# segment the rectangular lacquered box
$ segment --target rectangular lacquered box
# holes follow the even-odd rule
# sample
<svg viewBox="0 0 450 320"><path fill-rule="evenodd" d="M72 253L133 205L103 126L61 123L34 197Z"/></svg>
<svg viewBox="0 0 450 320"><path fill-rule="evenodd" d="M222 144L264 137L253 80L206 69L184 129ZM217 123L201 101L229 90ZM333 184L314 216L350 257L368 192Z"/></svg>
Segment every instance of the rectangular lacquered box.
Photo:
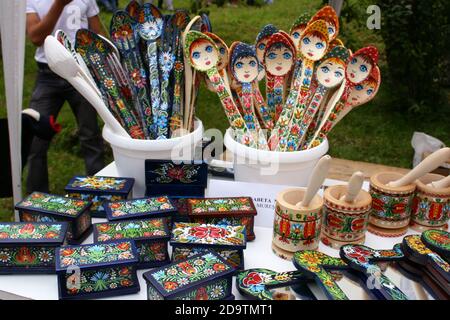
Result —
<svg viewBox="0 0 450 320"><path fill-rule="evenodd" d="M139 260L138 259L137 269L152 268L162 266L170 263L170 258L168 252L168 242L170 239L170 234L166 218L152 218L154 219L134 220L128 220L94 224L94 243L106 243L111 241L126 240L133 240L135 243Z"/></svg>
<svg viewBox="0 0 450 320"><path fill-rule="evenodd" d="M147 284L147 296L148 300L221 300L230 298L232 290L232 275L236 270L214 252L209 251L203 254L197 255L188 259L143 273Z"/></svg>
<svg viewBox="0 0 450 320"><path fill-rule="evenodd" d="M56 222L50 223L0 222L0 274L55 274L55 254L56 248L64 244L68 225L64 222L60 223Z"/></svg>
<svg viewBox="0 0 450 320"><path fill-rule="evenodd" d="M34 192L16 205L15 209L19 211L19 217L21 222L68 222L67 237L68 244L79 244L88 236L91 230L92 226L91 216L89 210L92 203L89 201L64 197L38 192Z"/></svg>
<svg viewBox="0 0 450 320"><path fill-rule="evenodd" d="M138 292L140 287L136 272L136 265L138 261L138 256L136 247L133 240L129 241L120 241L101 244L93 244L77 246L65 246L57 249L56 260L56 268L58 277L59 299L90 299L124 295Z"/></svg>
<svg viewBox="0 0 450 320"><path fill-rule="evenodd" d="M92 217L106 218L106 215L103 204L107 201L116 201L128 199L132 196L132 190L134 183L134 178L107 177L97 176L74 176L65 187L65 191L68 197L91 201L92 205L90 209Z"/></svg>

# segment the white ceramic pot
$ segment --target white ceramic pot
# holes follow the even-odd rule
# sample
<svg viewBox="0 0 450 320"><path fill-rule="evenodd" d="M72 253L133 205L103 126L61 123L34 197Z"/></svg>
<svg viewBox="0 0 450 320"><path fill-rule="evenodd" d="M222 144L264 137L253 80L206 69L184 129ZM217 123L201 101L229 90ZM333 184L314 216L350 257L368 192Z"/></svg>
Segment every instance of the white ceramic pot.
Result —
<svg viewBox="0 0 450 320"><path fill-rule="evenodd" d="M194 131L184 136L165 140L144 140L132 139L121 136L113 132L106 124L103 129L103 138L111 145L115 162L119 176L126 177L131 177L135 179L135 183L133 191L133 197L141 197L145 195L145 160L149 159L166 160L194 160L195 148L201 144L203 133L203 125L200 120L196 120L194 126Z"/></svg>
<svg viewBox="0 0 450 320"><path fill-rule="evenodd" d="M321 157L326 154L329 148L328 141L324 140L319 146L306 150L291 152L282 152L258 150L244 145L235 141L229 128L225 133L224 143L226 147L233 155L235 179L236 181L251 182L270 184L275 184L306 187L313 169Z"/></svg>

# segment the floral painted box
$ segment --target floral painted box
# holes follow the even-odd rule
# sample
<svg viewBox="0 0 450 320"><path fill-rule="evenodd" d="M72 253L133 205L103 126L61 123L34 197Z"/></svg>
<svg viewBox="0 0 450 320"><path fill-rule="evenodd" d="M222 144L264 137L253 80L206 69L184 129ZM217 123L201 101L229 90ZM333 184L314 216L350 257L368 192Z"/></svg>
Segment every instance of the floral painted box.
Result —
<svg viewBox="0 0 450 320"><path fill-rule="evenodd" d="M101 244L94 244L75 246L64 246L57 249L56 260L56 268L58 277L59 299L81 299L98 298L123 295L135 293L139 291L140 287L136 272L136 265L138 261L138 253L133 240L128 241L120 241Z"/></svg>
<svg viewBox="0 0 450 320"><path fill-rule="evenodd" d="M188 214L191 222L212 224L219 225L228 225L237 226L242 225L246 227L247 236L247 240L251 241L255 239L254 228L254 218L257 213L255 206L251 197L229 197L225 198L218 198L188 199Z"/></svg>
<svg viewBox="0 0 450 320"><path fill-rule="evenodd" d="M182 260L189 258L197 254L205 253L208 249L218 254L235 269L244 270L244 250L246 247L246 235L245 226L229 226L192 223L175 223L173 227L170 243L172 247L172 261L176 262Z"/></svg>
<svg viewBox="0 0 450 320"><path fill-rule="evenodd" d="M89 201L64 197L38 192L34 192L22 201L18 203L14 208L19 211L20 222L68 222L67 237L68 244L77 244L82 242L89 234L92 227L91 216L89 210L92 202Z"/></svg>
<svg viewBox="0 0 450 320"><path fill-rule="evenodd" d="M145 164L146 186L146 196L157 196L161 195L176 196L204 197L207 185L208 169L208 165L202 161L194 161L190 163L179 163L179 164L166 160L146 160Z"/></svg>
<svg viewBox="0 0 450 320"><path fill-rule="evenodd" d="M48 223L0 222L0 274L28 274L55 273L55 254L56 248L64 244L67 230L67 223Z"/></svg>
<svg viewBox="0 0 450 320"><path fill-rule="evenodd" d="M177 211L177 209L171 200L166 196L159 196L161 197L156 197L108 202L104 204L106 215L109 221L136 219L143 219L163 217L172 217Z"/></svg>
<svg viewBox="0 0 450 320"><path fill-rule="evenodd" d="M232 295L232 276L235 269L226 262L220 256L210 251L179 262L178 262L144 273L144 278L147 284L147 296L148 300L228 300Z"/></svg>
<svg viewBox="0 0 450 320"><path fill-rule="evenodd" d="M115 201L128 199L131 195L131 193L134 183L134 178L128 178L106 177L98 176L75 176L70 181L65 188L68 197L91 201L92 203L90 210L93 217L107 218L102 204L106 201Z"/></svg>
<svg viewBox="0 0 450 320"><path fill-rule="evenodd" d="M94 224L94 243L101 243L120 240L134 240L136 245L139 261L137 267L138 269L158 267L170 263L170 258L168 254L168 242L170 239L170 234L167 223L167 219L163 218L155 218L146 220L131 220Z"/></svg>

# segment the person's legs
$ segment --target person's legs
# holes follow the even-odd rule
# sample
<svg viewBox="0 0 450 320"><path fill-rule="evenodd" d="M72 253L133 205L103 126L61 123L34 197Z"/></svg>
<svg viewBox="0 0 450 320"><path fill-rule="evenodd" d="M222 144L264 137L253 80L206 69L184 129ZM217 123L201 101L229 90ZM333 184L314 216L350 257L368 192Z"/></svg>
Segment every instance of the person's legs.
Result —
<svg viewBox="0 0 450 320"><path fill-rule="evenodd" d="M59 94L64 85L64 81L49 70L39 70L34 90L30 102L29 107L39 112L40 114L48 116L53 115L55 119L64 103L64 98ZM30 193L34 191L49 192L47 154L50 142L35 137L31 146L28 164L27 193Z"/></svg>
<svg viewBox="0 0 450 320"><path fill-rule="evenodd" d="M104 158L104 146L103 141L97 120L97 114L95 110L84 97L81 96L72 86L66 89L65 94L75 116L78 124L78 133L82 151L85 161L86 171L87 175L93 175L105 167Z"/></svg>

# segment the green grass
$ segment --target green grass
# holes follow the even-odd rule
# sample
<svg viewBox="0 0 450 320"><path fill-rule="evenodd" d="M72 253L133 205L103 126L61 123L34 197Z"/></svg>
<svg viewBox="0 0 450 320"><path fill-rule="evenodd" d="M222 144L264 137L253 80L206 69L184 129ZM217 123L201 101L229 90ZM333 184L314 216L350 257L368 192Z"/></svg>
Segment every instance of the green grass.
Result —
<svg viewBox="0 0 450 320"><path fill-rule="evenodd" d="M380 64L384 81L377 96L374 101L353 111L335 128L330 136L330 154L336 157L402 167L410 167L413 153L410 141L414 131L422 131L438 138L450 146L449 125L450 108L435 107L438 112L425 115L415 115L403 112L405 106L393 105L392 101L396 94L395 86L387 81L387 68L384 58L384 46L378 33L365 28L365 8L362 8L358 19L345 24L341 31L341 38L353 50L364 44L375 43L381 52ZM257 33L265 24L272 23L284 30L289 30L290 24L302 13L306 10L318 8L322 1L295 0L276 0L274 5L257 8L242 5L237 8L212 6L208 8L214 31L230 45L234 41L243 41L253 43ZM84 162L80 152L75 121L69 107L65 106L57 119L64 127L63 131L55 137L49 152L50 188L53 193L63 193L64 186L74 174L84 174ZM217 128L223 131L229 126L216 95L206 90L202 84L198 101L197 116L202 120L207 128ZM30 96L33 89L36 68L33 57L34 53L34 46L27 40L26 49L23 107L28 105ZM12 210L12 199L0 200L0 219L10 219ZM3 73L0 73L0 116L6 117L6 108ZM189 0L180 1L174 0L176 8L189 8ZM104 24L108 28L111 14L102 13L101 17ZM107 151L107 161L112 161L111 152ZM127 0L120 0L122 6L126 5Z"/></svg>

